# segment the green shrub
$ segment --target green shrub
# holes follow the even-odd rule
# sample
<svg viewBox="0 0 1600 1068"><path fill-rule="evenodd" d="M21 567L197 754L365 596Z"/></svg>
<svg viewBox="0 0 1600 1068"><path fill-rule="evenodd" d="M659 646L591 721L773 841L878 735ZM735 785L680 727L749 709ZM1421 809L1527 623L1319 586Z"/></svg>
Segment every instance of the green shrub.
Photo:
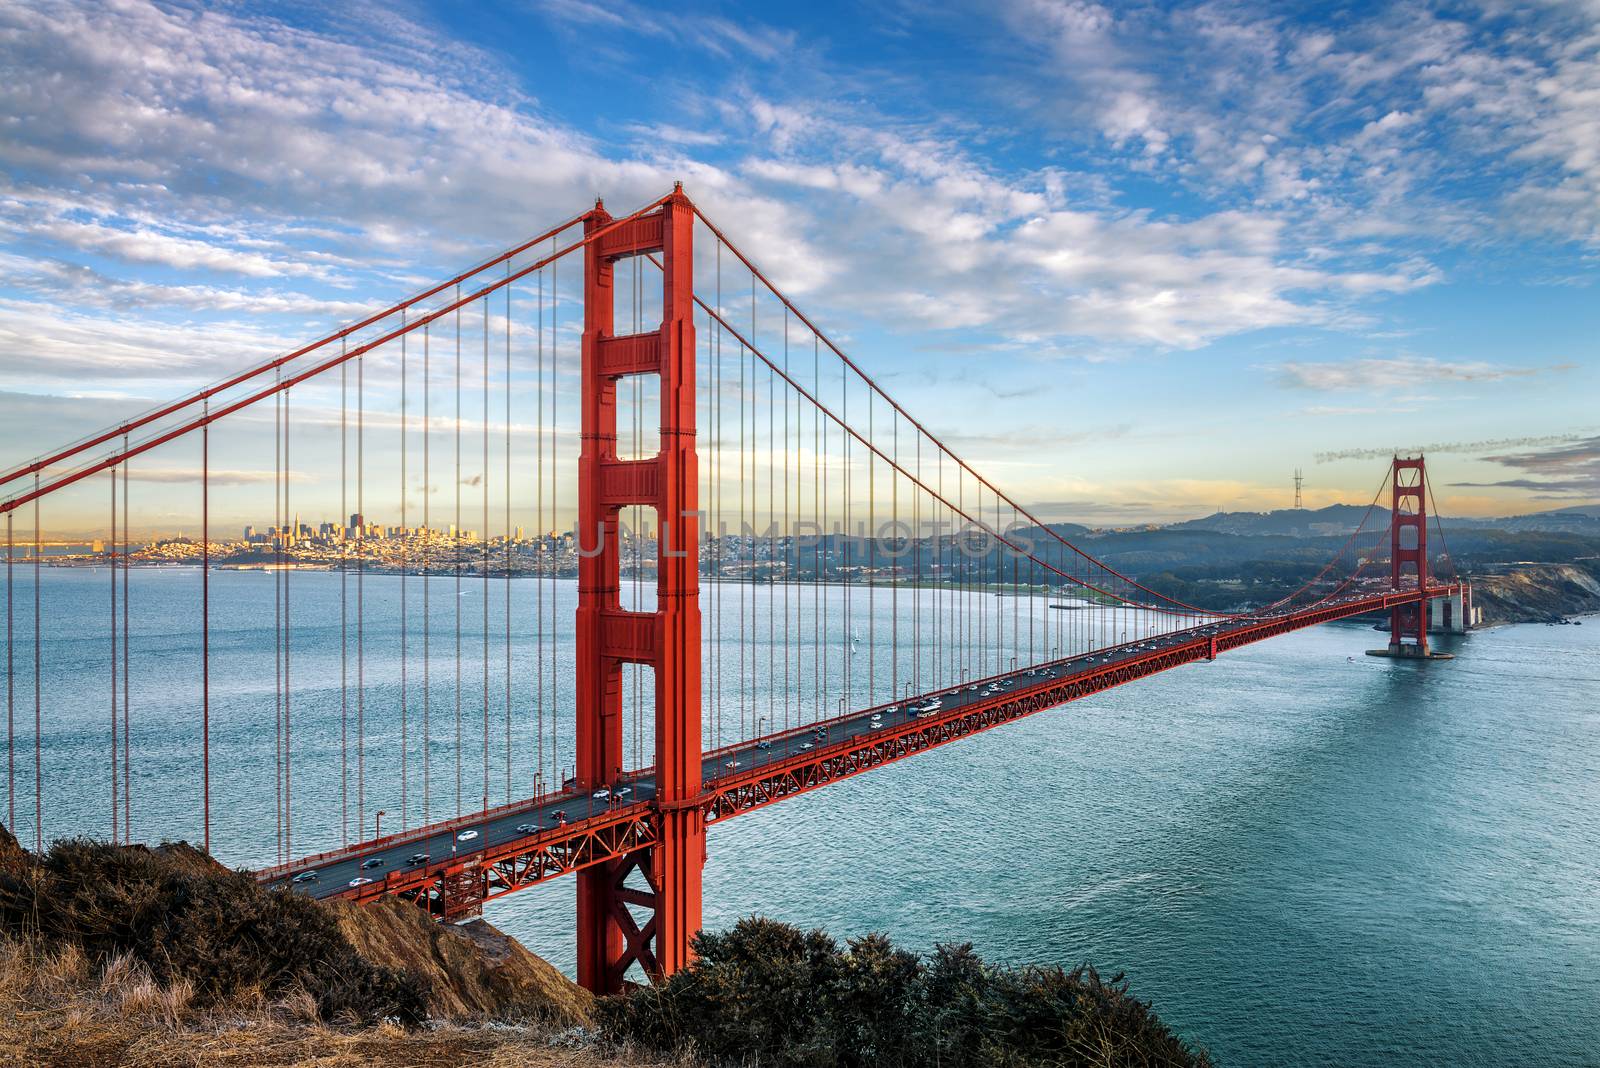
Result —
<svg viewBox="0 0 1600 1068"><path fill-rule="evenodd" d="M1005 968L986 964L967 946L941 946L927 959L896 948L881 934L853 940L842 950L824 933L752 917L723 934L702 934L696 941L697 962L664 983L600 1001L599 1022L608 1037L666 1051L691 1048L715 1062L791 1068L907 1068L938 1064L942 1068L1007 1068L1027 1066L1209 1066L1210 1060L1175 1036L1129 989L1121 975L1106 983L1092 968Z"/></svg>
<svg viewBox="0 0 1600 1068"><path fill-rule="evenodd" d="M76 944L100 964L126 952L145 964L160 982L188 981L202 1006L254 991L276 998L303 990L314 999L323 1020L349 1015L366 1023L389 1017L413 1024L425 1019L426 989L417 978L374 966L358 956L327 911L300 895L264 890L248 874L181 863L140 847L120 847L84 840L63 840L35 862L0 866L0 929L8 934Z"/></svg>

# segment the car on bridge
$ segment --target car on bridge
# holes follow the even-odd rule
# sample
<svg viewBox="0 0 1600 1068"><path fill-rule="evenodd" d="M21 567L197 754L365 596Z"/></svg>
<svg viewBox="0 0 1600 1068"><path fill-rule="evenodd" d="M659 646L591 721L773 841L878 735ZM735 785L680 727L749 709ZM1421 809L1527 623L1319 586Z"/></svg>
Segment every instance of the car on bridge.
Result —
<svg viewBox="0 0 1600 1068"><path fill-rule="evenodd" d="M426 864L430 858L430 854L422 851L411 856L408 860L408 865L411 866Z"/></svg>
<svg viewBox="0 0 1600 1068"><path fill-rule="evenodd" d="M460 832L456 835L457 842L465 842L475 840L479 835L479 831L472 829L468 829Z"/></svg>
<svg viewBox="0 0 1600 1068"><path fill-rule="evenodd" d="M313 870L308 870L295 875L291 881L295 884L304 884L318 881L320 877L319 873Z"/></svg>
<svg viewBox="0 0 1600 1068"><path fill-rule="evenodd" d="M379 857L372 857L362 862L361 867L364 871L384 866L385 862L383 858Z"/></svg>

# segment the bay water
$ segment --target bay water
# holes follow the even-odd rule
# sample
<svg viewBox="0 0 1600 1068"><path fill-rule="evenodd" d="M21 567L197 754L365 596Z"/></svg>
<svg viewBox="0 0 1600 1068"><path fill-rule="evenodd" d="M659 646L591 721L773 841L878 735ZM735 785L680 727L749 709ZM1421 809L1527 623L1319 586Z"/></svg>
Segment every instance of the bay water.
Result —
<svg viewBox="0 0 1600 1068"><path fill-rule="evenodd" d="M880 930L913 949L964 941L995 962L1093 964L1104 974L1123 972L1163 1018L1226 1065L1600 1065L1600 618L1581 626L1499 626L1441 642L1455 660L1412 664L1361 655L1384 639L1359 623L1316 627L1079 701L711 828L704 919L714 929L758 913L846 937ZM513 582L512 742L505 748L498 584L492 584L488 736L485 748L480 584L431 579L430 744L411 743L406 820L421 819L420 766L427 759L431 819L455 814L455 610L465 605L463 749L490 752L487 788L481 758L466 761L461 790L466 808L505 796L527 794L541 744L548 778L560 775L563 713L570 719L570 583ZM213 851L230 864L274 861L274 584L264 573L212 573ZM46 567L40 666L45 837L109 833L109 571ZM136 838L198 837L197 571L176 568L133 570L132 831ZM339 771L340 732L350 730L350 660L340 650L340 576L309 572L293 576L296 853L326 847L353 829L352 783ZM362 824L381 808L396 828L397 577L366 577L365 713L371 731ZM31 568L19 563L13 580L13 826L26 845L34 842ZM486 917L570 973L573 962L573 881L560 879L490 904ZM726 619L721 665L752 687L722 692L724 738L778 722L777 676L733 664L737 641L765 641ZM853 638L882 626L889 606L883 598L822 636L845 659ZM536 665L523 655L537 596L552 658ZM419 731L418 664L408 660L408 728ZM804 601L815 592L793 587L799 629L813 629ZM780 592L747 592L754 614ZM421 579L410 580L411 613L417 612ZM1049 619L1041 598L1024 610Z"/></svg>

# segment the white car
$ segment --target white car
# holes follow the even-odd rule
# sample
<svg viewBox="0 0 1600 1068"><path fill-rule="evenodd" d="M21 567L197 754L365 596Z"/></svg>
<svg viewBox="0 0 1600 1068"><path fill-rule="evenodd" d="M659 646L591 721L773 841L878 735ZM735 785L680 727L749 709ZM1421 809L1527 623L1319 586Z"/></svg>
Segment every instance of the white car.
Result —
<svg viewBox="0 0 1600 1068"><path fill-rule="evenodd" d="M537 828L534 824L525 822L517 825L515 829L518 833L529 834L536 832Z"/></svg>
<svg viewBox="0 0 1600 1068"><path fill-rule="evenodd" d="M611 793L610 789L606 787L602 787L592 792L591 797L596 800L609 800Z"/></svg>
<svg viewBox="0 0 1600 1068"><path fill-rule="evenodd" d="M813 744L809 742L804 742L798 747L803 751L810 750L814 748Z"/></svg>
<svg viewBox="0 0 1600 1068"><path fill-rule="evenodd" d="M479 836L479 832L473 828L459 832L456 836L457 842L463 842L475 840Z"/></svg>
<svg viewBox="0 0 1600 1068"><path fill-rule="evenodd" d="M619 788L615 792L615 796L619 798L629 796L632 792L632 787L624 786Z"/></svg>
<svg viewBox="0 0 1600 1068"><path fill-rule="evenodd" d="M350 880L347 885L352 888L358 887L372 883L372 879L365 877L357 877Z"/></svg>

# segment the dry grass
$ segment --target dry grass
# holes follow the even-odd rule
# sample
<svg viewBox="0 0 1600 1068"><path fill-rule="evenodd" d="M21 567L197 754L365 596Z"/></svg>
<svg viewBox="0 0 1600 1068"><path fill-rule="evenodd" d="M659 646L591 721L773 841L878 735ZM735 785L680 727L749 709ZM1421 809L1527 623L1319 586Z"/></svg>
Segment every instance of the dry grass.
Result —
<svg viewBox="0 0 1600 1068"><path fill-rule="evenodd" d="M441 1026L410 1030L386 1023L364 1028L342 1028L318 1022L316 1002L303 992L270 1001L255 992L242 994L223 1004L197 1007L189 984L160 985L142 963L121 955L97 970L75 944L49 949L33 942L0 938L0 1065L71 1065L86 1068L199 1068L203 1066L267 1066L271 1068L363 1068L378 1063L390 1068L467 1068L691 1068L691 1062L599 1052L580 1035L558 1033L539 1027L482 1026L476 1027Z"/></svg>

